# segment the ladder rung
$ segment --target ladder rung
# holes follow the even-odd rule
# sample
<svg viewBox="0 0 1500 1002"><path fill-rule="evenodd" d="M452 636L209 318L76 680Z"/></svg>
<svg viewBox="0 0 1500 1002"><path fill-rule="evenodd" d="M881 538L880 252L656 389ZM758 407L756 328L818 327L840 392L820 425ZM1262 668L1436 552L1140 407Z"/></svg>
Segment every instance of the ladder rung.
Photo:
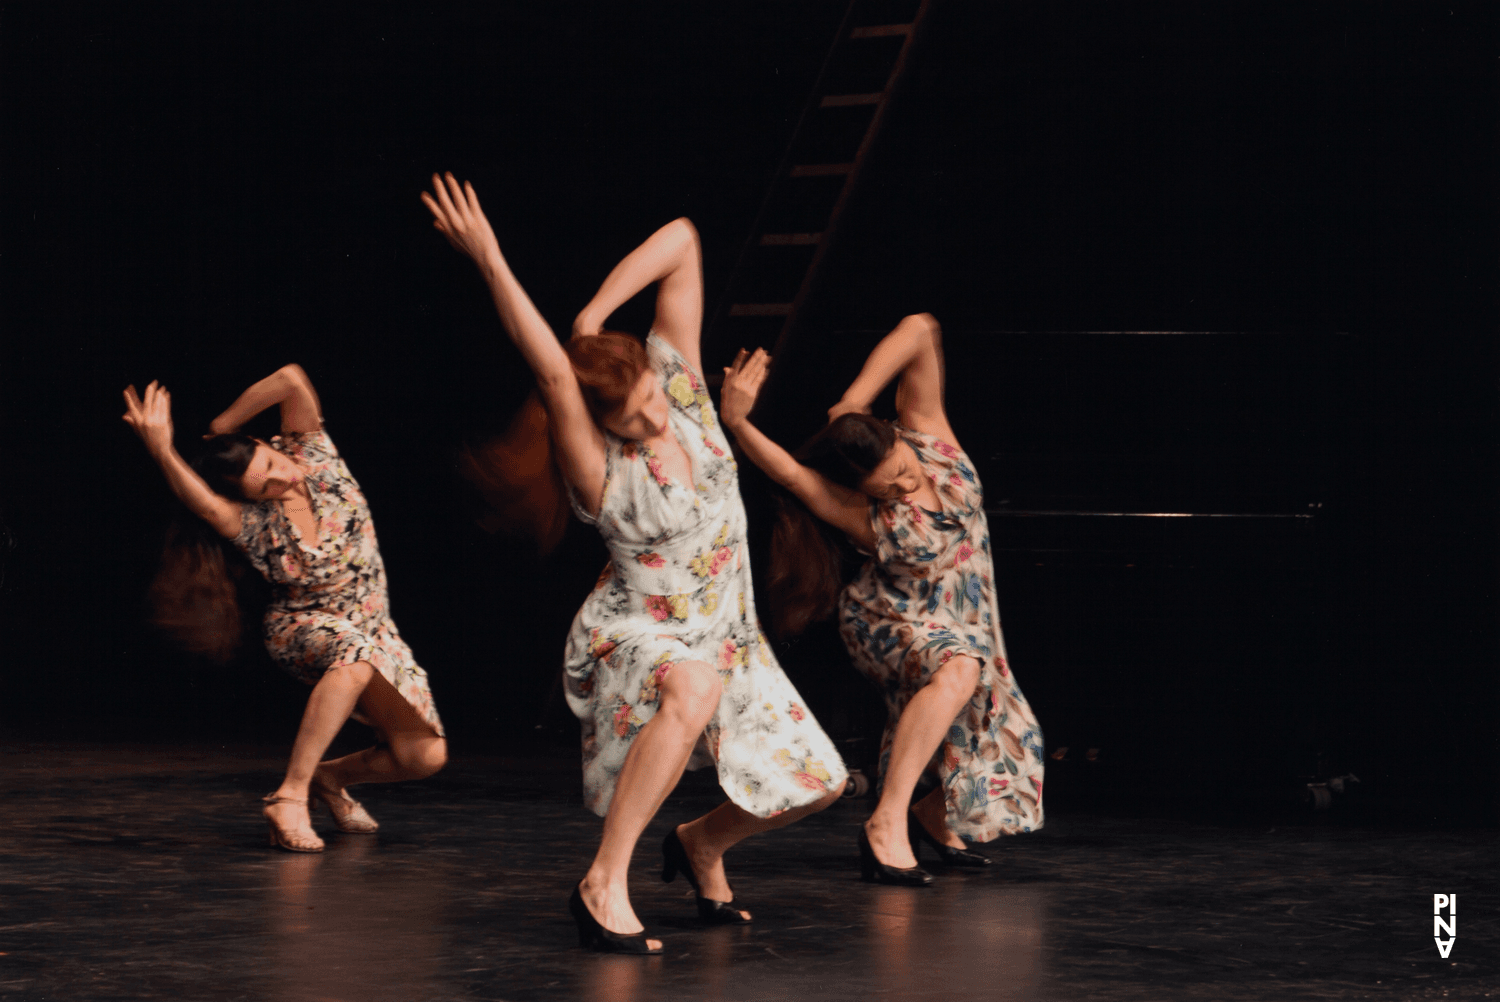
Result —
<svg viewBox="0 0 1500 1002"><path fill-rule="evenodd" d="M911 32L912 24L896 24L860 27L852 30L849 37L854 39L906 35Z"/></svg>
<svg viewBox="0 0 1500 1002"><path fill-rule="evenodd" d="M820 241L822 233L767 233L761 235L759 242L761 246L814 245Z"/></svg>
<svg viewBox="0 0 1500 1002"><path fill-rule="evenodd" d="M834 95L825 95L820 102L820 108L865 105L878 104L884 95L879 92L875 93Z"/></svg>
<svg viewBox="0 0 1500 1002"><path fill-rule="evenodd" d="M732 304L728 315L736 317L761 316L788 316L792 313L793 303L753 303L749 304Z"/></svg>
<svg viewBox="0 0 1500 1002"><path fill-rule="evenodd" d="M790 177L826 176L850 174L855 166L851 163L841 163L839 164L808 164L792 166L790 173Z"/></svg>

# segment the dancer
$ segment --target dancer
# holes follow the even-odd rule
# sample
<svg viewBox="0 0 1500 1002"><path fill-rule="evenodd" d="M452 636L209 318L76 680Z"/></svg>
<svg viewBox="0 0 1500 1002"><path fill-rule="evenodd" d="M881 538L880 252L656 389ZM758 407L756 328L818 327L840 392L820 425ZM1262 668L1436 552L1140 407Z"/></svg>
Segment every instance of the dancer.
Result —
<svg viewBox="0 0 1500 1002"><path fill-rule="evenodd" d="M628 864L636 841L688 765L714 765L729 800L702 817L677 827L664 839L664 881L681 872L697 891L699 915L708 923L746 922L723 869L723 853L739 841L824 808L840 795L847 776L843 763L781 670L760 631L754 603L736 469L698 370L703 281L697 233L685 218L665 225L619 263L575 322L573 338L563 347L510 271L471 185L460 186L450 173L422 195L440 233L477 263L489 286L506 330L535 374L558 464L577 515L601 531L612 561L574 619L563 658L568 702L582 723L585 803L605 820L600 849L569 902L583 945L607 952L658 953L661 941L647 938L627 895ZM654 326L644 348L635 338L600 330L613 310L653 282L658 285Z"/></svg>
<svg viewBox="0 0 1500 1002"><path fill-rule="evenodd" d="M881 747L882 794L859 836L863 874L889 884L927 885L932 877L919 867L914 840L926 841L949 866L984 866L990 859L967 848L964 838L982 842L1042 826L1043 744L1039 727L1007 664L994 588L990 543L979 480L953 434L944 407L940 326L925 314L906 318L874 348L858 377L829 413L831 423L793 456L758 430L748 418L768 369L765 350L741 354L726 372L721 401L723 419L747 455L820 518L846 533L871 558L837 601L840 633L856 666L882 690L891 717ZM787 581L790 593L826 596L830 612L838 586L837 563L810 555L804 544L822 534L789 529L805 546L787 553L785 531L773 540L773 580ZM872 400L899 374L895 425L869 416ZM912 805L911 796L924 771L939 781L935 789ZM809 571L823 578L807 587L790 582ZM788 506L794 518L808 519L805 509Z"/></svg>
<svg viewBox="0 0 1500 1002"><path fill-rule="evenodd" d="M125 421L136 431L177 497L222 539L188 558L192 577L159 576L152 597L168 619L207 588L234 600L220 547L228 540L271 585L272 597L264 617L264 641L271 656L295 677L313 686L280 788L263 799L270 843L295 852L321 852L325 843L310 826L309 797L323 802L342 832L374 832L379 826L345 788L361 783L421 779L436 772L446 763L446 742L424 670L417 665L388 613L385 573L366 499L325 431L316 392L300 366L292 364L255 383L209 425L212 433L190 465L174 448L170 393L154 380L141 396L132 385L125 390ZM357 717L376 729L378 745L338 759L319 762L328 745L357 707ZM274 404L280 407L281 434L266 442L236 433L247 420Z"/></svg>

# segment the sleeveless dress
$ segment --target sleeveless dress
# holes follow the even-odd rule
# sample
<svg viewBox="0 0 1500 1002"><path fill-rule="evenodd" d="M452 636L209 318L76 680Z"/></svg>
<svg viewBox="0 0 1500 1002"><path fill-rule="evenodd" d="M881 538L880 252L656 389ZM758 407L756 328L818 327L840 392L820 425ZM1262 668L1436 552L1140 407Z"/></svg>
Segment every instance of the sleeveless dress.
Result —
<svg viewBox="0 0 1500 1002"><path fill-rule="evenodd" d="M573 496L574 513L598 529L609 548L611 560L574 619L566 645L564 665L567 701L582 725L584 802L597 815L607 814L620 770L632 741L660 705L659 683L675 663L700 660L716 667L723 684L722 700L694 750L689 769L715 764L721 785L731 801L760 818L812 803L845 783L848 774L838 753L780 667L760 627L754 603L746 535L746 516L738 488L737 468L701 378L673 347L653 333L646 341L648 358L669 399L669 425L691 460L693 484L684 485L665 475L658 457L640 442L623 440L607 431L606 479L599 514L591 518Z"/></svg>
<svg viewBox="0 0 1500 1002"><path fill-rule="evenodd" d="M304 471L319 538L308 543L277 501L242 504L242 528L233 542L273 587L273 597L263 620L265 645L272 657L293 676L312 686L331 667L361 661L371 664L439 735L445 734L430 692L426 672L418 666L389 615L386 579L368 503L326 431L275 435L268 444L294 461Z"/></svg>
<svg viewBox="0 0 1500 1002"><path fill-rule="evenodd" d="M981 842L1042 827L1043 735L1007 663L994 587L991 547L980 482L967 456L951 444L897 424L895 432L911 446L940 498L942 510L936 513L899 499L872 502L870 512L878 550L840 597L840 633L857 668L881 688L890 714L880 753L880 774L886 771L896 722L907 703L945 662L958 655L972 655L981 665L979 685L950 727L929 768L946 790L947 826L960 836Z"/></svg>

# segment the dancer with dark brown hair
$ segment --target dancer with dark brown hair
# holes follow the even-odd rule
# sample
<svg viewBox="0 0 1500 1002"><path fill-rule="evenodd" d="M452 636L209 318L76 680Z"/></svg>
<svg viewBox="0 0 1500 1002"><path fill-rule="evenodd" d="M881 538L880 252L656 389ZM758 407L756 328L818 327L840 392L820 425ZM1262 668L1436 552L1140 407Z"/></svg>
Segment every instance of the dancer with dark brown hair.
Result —
<svg viewBox="0 0 1500 1002"><path fill-rule="evenodd" d="M1041 730L1006 661L981 484L957 441L944 408L940 326L929 314L907 317L874 348L858 377L829 413L830 424L793 456L757 429L748 418L766 376L769 359L763 350L741 355L726 373L721 402L723 418L747 456L807 506L784 509L792 522L814 515L844 532L869 558L859 576L839 594L836 559L818 559L807 544L823 540L814 527L782 526L773 540L773 578L816 610L832 611L836 596L840 633L856 666L882 690L890 715L881 750L882 797L859 837L864 876L893 884L927 885L932 877L919 867L914 841L926 842L949 866L984 866L989 858L969 850L963 838L981 842L1042 826L1043 747ZM871 417L868 408L888 382L899 377L895 424ZM924 772L937 781L934 790L913 804L910 798ZM802 544L793 552L785 544L793 538Z"/></svg>
<svg viewBox="0 0 1500 1002"><path fill-rule="evenodd" d="M757 620L745 542L746 522L735 466L700 374L699 343L703 304L700 253L696 231L685 218L662 227L616 266L574 324L574 337L562 346L512 274L473 190L447 174L423 197L439 231L481 268L508 333L535 374L556 463L577 515L600 530L612 559L575 618L563 658L568 702L582 723L585 803L606 820L599 850L569 903L584 946L621 953L660 953L661 941L648 938L628 899L628 866L635 843L687 766L714 765L728 800L709 814L675 828L664 840L664 880L680 872L694 885L700 917L710 923L747 921L724 872L723 853L743 838L781 826L826 806L841 794L847 775L839 756L776 662ZM612 311L652 283L658 285L654 327L644 347L634 338L600 329Z"/></svg>
<svg viewBox="0 0 1500 1002"><path fill-rule="evenodd" d="M190 465L174 448L170 393L154 380L140 396L133 385L125 390L125 420L139 436L176 495L217 537L196 541L189 531L174 532L152 593L158 621L192 648L223 660L239 637L239 617L222 547L232 544L270 585L273 597L264 615L264 640L273 659L312 688L282 785L264 800L270 843L295 852L321 852L325 844L310 826L310 799L324 802L340 830L373 833L378 824L345 788L359 783L400 781L431 776L446 763L446 743L424 671L416 662L389 615L385 574L367 501L323 427L318 397L301 366L289 365L252 385L209 426L212 433ZM335 760L320 761L335 735L356 710L380 738L377 746ZM236 433L247 420L273 405L280 407L281 434L266 442Z"/></svg>

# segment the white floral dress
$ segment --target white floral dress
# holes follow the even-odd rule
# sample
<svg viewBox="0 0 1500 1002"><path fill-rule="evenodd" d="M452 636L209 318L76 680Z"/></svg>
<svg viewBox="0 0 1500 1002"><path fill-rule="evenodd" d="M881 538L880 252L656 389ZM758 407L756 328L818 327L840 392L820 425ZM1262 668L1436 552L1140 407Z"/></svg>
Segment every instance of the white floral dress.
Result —
<svg viewBox="0 0 1500 1002"><path fill-rule="evenodd" d="M1042 827L1043 734L1007 662L995 592L991 547L980 482L966 454L942 439L897 425L896 433L912 447L940 499L941 511L932 512L904 498L873 502L870 511L878 551L841 595L840 633L856 666L882 690L890 714L880 754L880 773L885 774L896 723L904 707L942 665L958 654L974 657L981 665L978 687L952 723L929 768L946 790L947 826L961 836L981 842Z"/></svg>
<svg viewBox="0 0 1500 1002"><path fill-rule="evenodd" d="M270 656L295 677L312 686L330 667L362 661L371 664L440 736L444 733L424 670L418 665L389 614L386 578L367 501L326 431L284 434L271 438L270 446L290 458L303 470L318 531L317 539L307 541L277 501L242 504L242 529L233 542L273 587L273 597L264 616L264 638Z"/></svg>
<svg viewBox="0 0 1500 1002"><path fill-rule="evenodd" d="M612 559L574 619L566 645L564 667L568 704L581 721L585 805L601 816L607 813L631 741L659 707L659 683L675 663L700 660L716 667L723 682L722 701L698 742L689 769L715 764L721 785L731 801L760 818L812 803L845 783L848 774L838 753L776 661L756 616L746 540L746 516L738 488L737 469L701 378L669 344L652 333L645 347L670 401L669 425L691 459L693 484L683 485L665 475L655 454L638 442L623 440L607 432L606 482L598 517L590 517L574 499L574 513L600 530Z"/></svg>

